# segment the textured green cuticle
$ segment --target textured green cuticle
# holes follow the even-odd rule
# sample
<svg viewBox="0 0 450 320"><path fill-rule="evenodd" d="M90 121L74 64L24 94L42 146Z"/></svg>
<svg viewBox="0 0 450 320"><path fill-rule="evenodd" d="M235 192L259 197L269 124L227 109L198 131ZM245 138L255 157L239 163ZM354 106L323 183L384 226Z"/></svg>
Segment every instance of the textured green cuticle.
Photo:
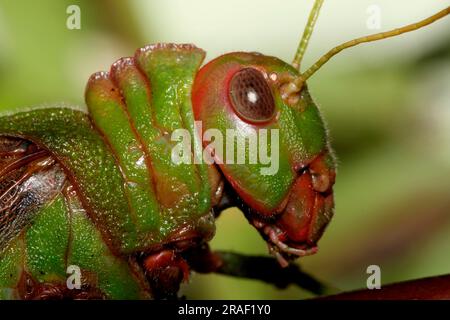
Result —
<svg viewBox="0 0 450 320"><path fill-rule="evenodd" d="M153 113L153 125L166 132L159 139L153 142L148 139L149 149L155 149L160 156L154 161L154 170L162 173L161 179L168 179L173 186L185 186L189 193L171 214L186 217L183 219L189 219L193 216L203 216L210 207L211 188L208 182L208 169L206 164L173 164L170 158L170 152L177 142L169 141L171 133L177 129L187 129L191 134L193 150L196 154L197 158L201 159L201 144L197 133L194 127L194 119L191 100L191 91L194 77L204 58L204 52L196 48L175 48L171 46L139 52L136 57L139 67L148 78L151 89L151 106Z"/></svg>
<svg viewBox="0 0 450 320"><path fill-rule="evenodd" d="M125 192L130 203L129 213L135 227L138 232L157 232L159 223L159 208L152 182L152 171L147 168L146 163L145 154L130 124L126 110L126 106L121 103L120 96L114 93L118 91L109 79L102 79L91 81L86 93L86 99L91 117L97 129L102 135L112 152L122 170L125 181L124 186Z"/></svg>
<svg viewBox="0 0 450 320"><path fill-rule="evenodd" d="M13 241L12 241L6 249L2 252L0 252L0 300L9 299L19 299L17 288L23 269L24 253L25 251L23 238L18 237Z"/></svg>
<svg viewBox="0 0 450 320"><path fill-rule="evenodd" d="M33 278L40 282L54 282L58 280L65 282L67 265L67 252L69 245L70 226L64 200L61 196L54 200L52 204L43 209L33 222L32 226L27 230L25 236L27 269Z"/></svg>
<svg viewBox="0 0 450 320"><path fill-rule="evenodd" d="M148 293L140 282L134 275L129 266L126 259L115 256L104 242L100 233L88 218L77 199L73 197L66 198L66 204L69 211L71 230L72 235L71 240L67 264L79 266L84 277L89 277L90 284L98 288L107 298L114 299L138 299L148 297Z"/></svg>
<svg viewBox="0 0 450 320"><path fill-rule="evenodd" d="M66 107L42 108L9 115L1 115L0 134L26 138L49 150L67 170L85 208L106 242L118 252L126 254L148 249L162 242L186 225L195 226L197 220L210 210L212 189L209 182L209 167L205 164L174 164L170 155L177 141L171 141L171 132L176 129L186 129L190 132L197 158L201 158L201 145L195 128L191 99L191 90L194 77L204 57L204 52L193 47L160 47L144 51L135 60L141 70L125 74L118 70L113 82L107 73L90 79L86 93L86 100L90 114Z"/></svg>
<svg viewBox="0 0 450 320"><path fill-rule="evenodd" d="M123 179L113 157L99 134L94 130L87 114L81 111L65 108L50 108L46 109L40 109L3 116L0 125L0 134L18 136L30 139L51 151L71 173L84 204L88 207L95 225L101 230L105 238L110 240L112 245L125 252L135 247L138 239L134 224L128 212L129 208L124 189Z"/></svg>

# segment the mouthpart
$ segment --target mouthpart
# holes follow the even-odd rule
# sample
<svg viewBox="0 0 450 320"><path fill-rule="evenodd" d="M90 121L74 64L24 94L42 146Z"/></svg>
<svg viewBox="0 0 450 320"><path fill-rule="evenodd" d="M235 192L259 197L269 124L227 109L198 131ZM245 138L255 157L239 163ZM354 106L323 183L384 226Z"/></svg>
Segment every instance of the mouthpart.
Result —
<svg viewBox="0 0 450 320"><path fill-rule="evenodd" d="M246 215L250 222L260 233L267 242L271 254L275 256L282 267L286 267L290 260L316 253L318 249L317 244L334 213L334 203L332 187L335 181L335 173L334 164L330 165L326 154L322 154L298 171L298 175L290 190L284 205L278 214L269 217L261 215L251 209L246 210Z"/></svg>

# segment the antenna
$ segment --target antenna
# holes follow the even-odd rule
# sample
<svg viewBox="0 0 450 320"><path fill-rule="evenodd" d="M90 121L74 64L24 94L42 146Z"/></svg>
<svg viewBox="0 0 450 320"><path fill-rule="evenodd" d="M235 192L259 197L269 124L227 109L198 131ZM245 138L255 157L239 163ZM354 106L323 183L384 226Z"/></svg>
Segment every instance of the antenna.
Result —
<svg viewBox="0 0 450 320"><path fill-rule="evenodd" d="M450 6L429 17L416 23L411 24L400 28L394 29L390 31L384 32L379 33L354 39L337 46L332 49L313 64L308 70L301 74L301 83L299 83L300 86L319 69L329 60L335 55L343 50L357 45L362 43L375 41L392 37L405 33L419 29L432 23L446 16L450 13Z"/></svg>
<svg viewBox="0 0 450 320"><path fill-rule="evenodd" d="M300 71L301 62L309 42L311 36L320 11L320 9L323 3L323 0L316 0L312 8L305 28L300 42L298 47L292 64L296 69Z"/></svg>

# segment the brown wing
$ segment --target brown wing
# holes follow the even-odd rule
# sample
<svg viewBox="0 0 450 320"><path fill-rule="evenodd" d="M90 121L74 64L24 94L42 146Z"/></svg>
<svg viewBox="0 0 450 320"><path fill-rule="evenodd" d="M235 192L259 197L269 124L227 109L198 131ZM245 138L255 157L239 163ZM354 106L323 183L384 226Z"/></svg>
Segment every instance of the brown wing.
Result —
<svg viewBox="0 0 450 320"><path fill-rule="evenodd" d="M26 140L14 137L0 136L0 252L6 247L8 243L28 225L36 214L42 208L60 192L66 179L65 175L61 167L51 155L45 150Z"/></svg>

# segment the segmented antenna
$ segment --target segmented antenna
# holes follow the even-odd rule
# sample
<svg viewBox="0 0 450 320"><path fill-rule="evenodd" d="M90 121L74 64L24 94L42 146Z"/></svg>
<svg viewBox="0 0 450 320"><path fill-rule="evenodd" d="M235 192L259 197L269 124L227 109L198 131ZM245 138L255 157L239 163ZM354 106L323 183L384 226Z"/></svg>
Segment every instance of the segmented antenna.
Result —
<svg viewBox="0 0 450 320"><path fill-rule="evenodd" d="M388 31L375 34L354 39L337 46L332 49L318 60L305 72L301 74L301 81L304 82L318 70L322 66L335 55L343 50L357 45L362 43L375 41L392 37L405 33L416 30L423 27L428 25L444 17L450 13L450 6L429 17L416 23L411 24L406 26Z"/></svg>
<svg viewBox="0 0 450 320"><path fill-rule="evenodd" d="M312 8L309 16L308 21L303 33L302 38L297 49L292 65L298 70L300 71L301 62L307 47L316 22L322 5L324 0L316 0Z"/></svg>

